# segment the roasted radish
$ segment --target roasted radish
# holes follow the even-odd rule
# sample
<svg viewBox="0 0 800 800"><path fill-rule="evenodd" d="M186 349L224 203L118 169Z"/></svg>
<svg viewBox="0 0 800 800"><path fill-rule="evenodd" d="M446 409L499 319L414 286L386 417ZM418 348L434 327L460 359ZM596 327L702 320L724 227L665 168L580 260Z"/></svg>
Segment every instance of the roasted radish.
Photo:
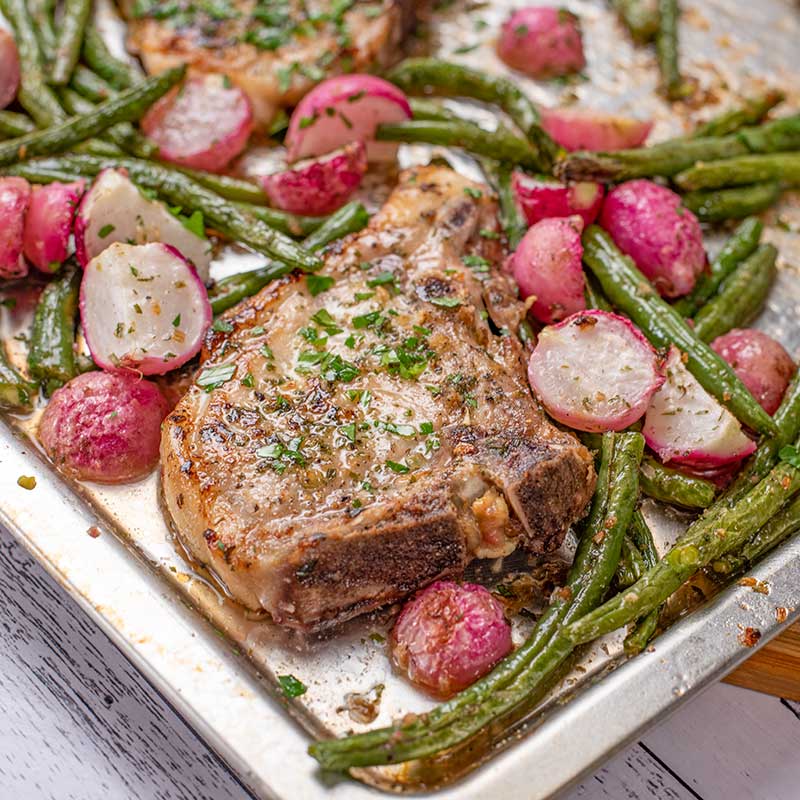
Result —
<svg viewBox="0 0 800 800"><path fill-rule="evenodd" d="M19 87L20 77L20 64L18 52L14 38L5 30L0 27L0 109L4 108L10 104L16 96Z"/></svg>
<svg viewBox="0 0 800 800"><path fill-rule="evenodd" d="M560 145L569 151L585 149L607 151L639 147L645 142L653 126L652 121L644 121L629 117L609 114L587 109L569 108L540 108L542 128Z"/></svg>
<svg viewBox="0 0 800 800"><path fill-rule="evenodd" d="M584 226L591 224L599 214L603 199L604 190L602 185L594 182L582 182L571 184L564 184L548 176L532 176L517 170L512 174L512 186L517 202L531 226L544 218L559 217L567 217L577 214L583 219Z"/></svg>
<svg viewBox="0 0 800 800"><path fill-rule="evenodd" d="M0 178L0 278L11 279L25 276L28 271L28 266L23 257L24 233L25 217L30 203L31 187L25 179L14 177Z"/></svg>
<svg viewBox="0 0 800 800"><path fill-rule="evenodd" d="M484 587L474 584L439 581L424 589L405 605L392 632L391 643L394 660L410 679L440 696L448 696L470 685L485 674L512 649L511 628L504 615L503 605Z"/></svg>
<svg viewBox="0 0 800 800"><path fill-rule="evenodd" d="M186 258L193 263L202 279L207 280L212 255L210 242L188 229L182 220L159 201L147 198L137 186L130 181L124 171L109 169L100 173L81 202L75 221L75 235L76 255L80 264L84 266L114 242L140 243L159 242L173 246Z"/></svg>
<svg viewBox="0 0 800 800"><path fill-rule="evenodd" d="M165 399L157 386L131 373L116 374L95 371L79 375L54 393L44 411L39 428L39 438L46 452L57 466L79 479L107 483L122 483L136 480L150 473L158 461L161 423L169 410Z"/></svg>
<svg viewBox="0 0 800 800"><path fill-rule="evenodd" d="M80 315L86 341L95 363L103 369L114 370L129 369L146 375L163 374L184 364L201 349L203 338L211 322L212 313L206 290L194 267L173 247L162 244L134 245L115 243L89 262L85 269L80 292Z"/></svg>
<svg viewBox="0 0 800 800"><path fill-rule="evenodd" d="M159 154L162 159L188 167L214 172L221 171L244 150L253 129L253 114L250 102L244 91L230 83L226 75L206 74L191 78L157 102L142 119L142 129L159 147Z"/></svg>
<svg viewBox="0 0 800 800"><path fill-rule="evenodd" d="M624 429L643 416L654 394L664 381L657 354L641 332L626 318L605 311L591 310L577 313L557 325L547 327L542 330L528 366L528 375L531 387L550 415L557 420L579 430L595 432Z"/></svg>
<svg viewBox="0 0 800 800"><path fill-rule="evenodd" d="M261 177L260 181L271 205L288 212L312 216L329 214L344 205L360 184L367 167L366 149L363 142L356 141L339 150L318 158L297 162L286 170Z"/></svg>
<svg viewBox="0 0 800 800"><path fill-rule="evenodd" d="M707 262L700 225L694 214L683 207L677 194L648 180L632 180L617 186L605 198L599 222L609 233L619 248L633 259L637 266L653 283L662 295L669 298L680 297L690 292Z"/></svg>
<svg viewBox="0 0 800 800"><path fill-rule="evenodd" d="M68 255L73 222L77 207L85 188L85 180L81 180L67 184L56 182L45 185L33 187L24 229L24 254L29 261L40 270L48 274L57 271Z"/></svg>
<svg viewBox="0 0 800 800"><path fill-rule="evenodd" d="M647 444L665 462L673 462L700 469L715 468L741 460L755 450L755 442L746 436L736 418L705 391L684 365L680 351L672 346L665 366L666 380L653 397L646 414L643 431Z"/></svg>
<svg viewBox="0 0 800 800"><path fill-rule="evenodd" d="M510 268L524 299L534 298L529 310L536 319L545 323L556 322L575 312L586 308L584 292L585 282L581 261L583 250L581 242L582 221L579 216L547 219L539 221L528 230L510 259Z"/></svg>
<svg viewBox="0 0 800 800"><path fill-rule="evenodd" d="M292 115L285 140L289 161L323 155L357 140L367 142L367 155L370 160L383 160L389 155L393 155L396 149L395 144L374 142L375 130L379 124L399 122L411 118L412 112L405 94L394 85L380 78L365 74L354 74L331 78L320 83L301 100Z"/></svg>

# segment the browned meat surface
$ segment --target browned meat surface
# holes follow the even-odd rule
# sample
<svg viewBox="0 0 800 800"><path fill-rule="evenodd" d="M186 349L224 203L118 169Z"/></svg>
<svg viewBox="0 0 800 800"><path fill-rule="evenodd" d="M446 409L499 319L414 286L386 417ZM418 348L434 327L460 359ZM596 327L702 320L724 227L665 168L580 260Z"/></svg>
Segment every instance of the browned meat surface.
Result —
<svg viewBox="0 0 800 800"><path fill-rule="evenodd" d="M595 479L590 454L572 437L547 422L528 391L522 347L514 337L493 332L516 328L523 311L510 280L499 268L504 253L497 239L496 206L484 188L441 166L409 170L369 227L328 256L323 274L332 285L313 297L304 278L282 280L227 314L232 330L210 334L199 382L224 381L209 391L194 385L164 424L162 442L163 485L167 506L182 540L197 559L209 566L245 606L267 609L280 624L317 629L397 599L441 576L458 575L471 558L505 555L519 543L536 553L555 549L592 494Z"/></svg>
<svg viewBox="0 0 800 800"><path fill-rule="evenodd" d="M249 95L253 103L257 121L266 127L279 108L293 106L316 83L324 77L343 72L363 71L374 65L386 65L400 56L399 45L414 20L414 0L388 0L345 2L333 0L130 0L122 0L122 10L129 22L128 47L141 57L148 72L156 73L180 63L187 63L192 71L224 73Z"/></svg>

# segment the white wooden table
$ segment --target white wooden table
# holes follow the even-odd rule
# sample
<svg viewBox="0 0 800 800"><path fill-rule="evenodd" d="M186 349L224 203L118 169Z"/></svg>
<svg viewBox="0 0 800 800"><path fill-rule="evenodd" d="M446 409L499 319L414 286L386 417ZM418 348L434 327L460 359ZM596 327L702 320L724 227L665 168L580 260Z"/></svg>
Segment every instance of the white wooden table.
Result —
<svg viewBox="0 0 800 800"><path fill-rule="evenodd" d="M251 795L75 604L6 532L0 531L0 800L250 800ZM720 684L690 703L568 795L566 800L653 800L797 800L800 796L800 705Z"/></svg>

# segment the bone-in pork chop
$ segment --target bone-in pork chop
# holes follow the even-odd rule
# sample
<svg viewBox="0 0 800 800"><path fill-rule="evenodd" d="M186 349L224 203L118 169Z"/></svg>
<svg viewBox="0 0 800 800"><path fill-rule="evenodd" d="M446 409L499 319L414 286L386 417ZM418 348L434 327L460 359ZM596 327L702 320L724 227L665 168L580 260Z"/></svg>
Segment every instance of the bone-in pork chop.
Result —
<svg viewBox="0 0 800 800"><path fill-rule="evenodd" d="M247 607L267 609L278 623L313 630L399 599L439 577L458 575L472 558L507 555L518 543L537 554L558 547L570 523L582 515L596 481L589 451L545 420L527 385L523 348L514 335L524 311L509 277L503 271L495 204L485 189L446 168L430 166L407 171L381 211L366 228L330 253L320 276L283 278L230 312L209 339L198 380L164 423L162 442L163 486L167 507L182 541Z"/></svg>

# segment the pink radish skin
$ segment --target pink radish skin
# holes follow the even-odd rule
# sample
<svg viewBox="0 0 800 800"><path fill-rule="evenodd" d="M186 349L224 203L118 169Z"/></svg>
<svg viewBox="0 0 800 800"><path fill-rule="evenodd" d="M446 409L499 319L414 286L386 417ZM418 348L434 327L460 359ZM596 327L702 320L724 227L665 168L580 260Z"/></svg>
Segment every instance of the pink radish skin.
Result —
<svg viewBox="0 0 800 800"><path fill-rule="evenodd" d="M653 396L664 381L657 354L645 337L628 319L605 311L593 310L575 314L557 325L547 327L542 330L528 366L528 378L533 391L553 418L575 429L593 432L622 430L644 416Z"/></svg>
<svg viewBox="0 0 800 800"><path fill-rule="evenodd" d="M288 162L327 154L360 139L367 144L367 156L370 161L380 161L395 157L396 144L374 141L375 130L379 124L400 122L411 118L412 114L406 95L394 85L380 78L365 74L354 74L331 78L320 83L301 100L292 115L285 139Z"/></svg>
<svg viewBox="0 0 800 800"><path fill-rule="evenodd" d="M169 410L167 402L157 386L130 373L89 372L78 376L54 393L44 411L39 428L39 439L54 464L79 479L111 484L132 482L149 474L158 463L161 423Z"/></svg>
<svg viewBox="0 0 800 800"><path fill-rule="evenodd" d="M694 214L682 207L680 197L675 193L648 180L632 180L616 187L606 196L599 222L609 233L619 248L633 259L637 266L653 283L662 296L671 298L683 296L692 290L698 277L705 267L706 259L700 225Z"/></svg>
<svg viewBox="0 0 800 800"><path fill-rule="evenodd" d="M586 308L584 292L585 282L581 261L583 252L581 237L583 223L579 215L565 218L544 219L538 222L528 230L510 259L510 268L519 288L521 298L536 297L529 311L539 322L552 323L562 319L575 312Z"/></svg>
<svg viewBox="0 0 800 800"><path fill-rule="evenodd" d="M10 279L24 277L28 272L28 266L23 256L25 218L30 204L31 188L25 179L14 177L0 178L0 278Z"/></svg>
<svg viewBox="0 0 800 800"><path fill-rule="evenodd" d="M509 66L534 78L551 78L578 72L584 68L586 64L578 18L567 10L553 7L534 6L522 8L513 12L503 24L497 46L498 57Z"/></svg>
<svg viewBox="0 0 800 800"><path fill-rule="evenodd" d="M344 148L317 159L296 162L287 170L260 177L260 181L271 205L288 212L307 215L326 215L343 206L359 186L368 166L365 145L357 140Z"/></svg>
<svg viewBox="0 0 800 800"><path fill-rule="evenodd" d="M729 364L754 397L770 415L775 413L796 370L796 366L792 358L782 345L763 332L753 329L735 329L715 339L711 344L712 348Z"/></svg>
<svg viewBox="0 0 800 800"><path fill-rule="evenodd" d="M11 34L0 27L0 109L6 108L16 97L19 87L20 77L20 65L19 56L15 41Z"/></svg>
<svg viewBox="0 0 800 800"><path fill-rule="evenodd" d="M24 255L38 269L47 274L57 271L68 256L70 239L74 217L85 188L85 180L81 180L67 184L56 182L46 185L33 187L24 229Z"/></svg>
<svg viewBox="0 0 800 800"><path fill-rule="evenodd" d="M585 226L595 221L600 211L603 201L604 189L602 185L594 182L582 182L571 184L564 184L546 176L531 176L517 170L512 174L512 187L519 206L523 212L528 223L532 225L543 219L557 217L567 217L578 214L582 219Z"/></svg>
<svg viewBox="0 0 800 800"><path fill-rule="evenodd" d="M134 245L114 243L91 261L85 269L80 291L80 315L86 341L95 363L105 370L132 370L145 375L160 375L181 366L200 351L204 336L212 320L212 312L205 287L191 264L173 247L163 244Z"/></svg>
<svg viewBox="0 0 800 800"><path fill-rule="evenodd" d="M647 412L642 432L649 447L665 462L672 462L698 469L714 468L740 461L755 450L757 444L746 436L736 418L705 391L684 365L680 351L672 346L665 365L666 380L653 398Z"/></svg>
<svg viewBox="0 0 800 800"><path fill-rule="evenodd" d="M215 172L223 171L231 161L244 151L254 126L252 106L245 92L232 84L224 75L208 74L190 77L180 88L175 89L157 102L142 119L141 126L145 133L158 144L160 157L167 161L192 168Z"/></svg>
<svg viewBox="0 0 800 800"><path fill-rule="evenodd" d="M653 126L653 121L643 121L628 117L603 113L587 109L569 108L540 108L541 123L546 132L560 145L569 151L588 150L611 151L639 147L644 144Z"/></svg>
<svg viewBox="0 0 800 800"><path fill-rule="evenodd" d="M467 687L484 675L512 649L511 627L505 617L503 605L484 587L475 584L438 581L417 594L405 605L390 636L394 661L413 681L441 697L447 697Z"/></svg>

